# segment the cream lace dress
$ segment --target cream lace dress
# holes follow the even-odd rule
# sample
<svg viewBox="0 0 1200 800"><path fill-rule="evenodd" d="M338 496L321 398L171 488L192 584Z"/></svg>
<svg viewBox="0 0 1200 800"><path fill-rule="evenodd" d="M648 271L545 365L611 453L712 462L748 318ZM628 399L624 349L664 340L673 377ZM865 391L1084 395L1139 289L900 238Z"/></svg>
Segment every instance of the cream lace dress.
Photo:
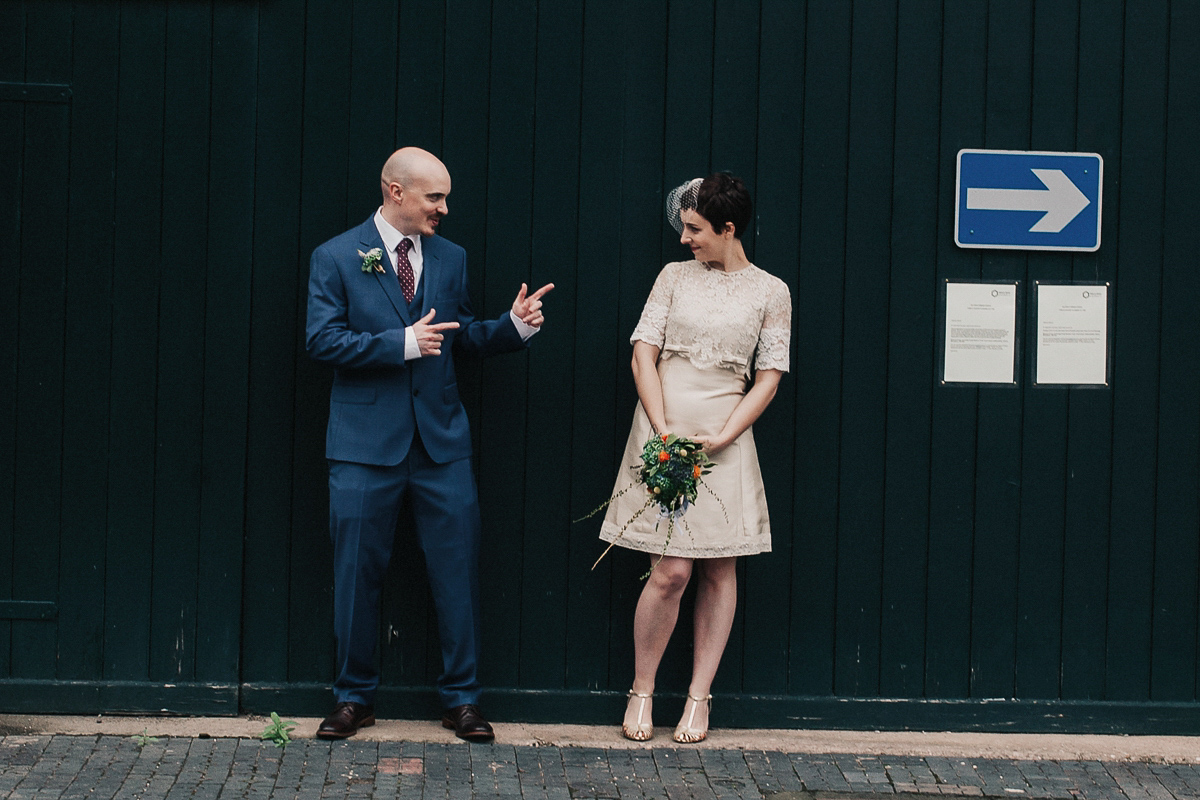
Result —
<svg viewBox="0 0 1200 800"><path fill-rule="evenodd" d="M784 281L752 265L730 273L690 261L666 264L656 281L630 341L641 340L661 348L658 370L663 389L665 418L670 431L681 436L717 436L748 388L752 368L789 370L791 295ZM768 512L752 427L715 457L713 471L705 477L698 499L676 524L665 554L691 558L716 558L767 552L772 548ZM646 499L645 490L634 481L644 443L654 433L639 401L614 488L614 494L633 486L608 507L599 538L630 549L658 554L664 552L668 526L655 504L638 515Z"/></svg>

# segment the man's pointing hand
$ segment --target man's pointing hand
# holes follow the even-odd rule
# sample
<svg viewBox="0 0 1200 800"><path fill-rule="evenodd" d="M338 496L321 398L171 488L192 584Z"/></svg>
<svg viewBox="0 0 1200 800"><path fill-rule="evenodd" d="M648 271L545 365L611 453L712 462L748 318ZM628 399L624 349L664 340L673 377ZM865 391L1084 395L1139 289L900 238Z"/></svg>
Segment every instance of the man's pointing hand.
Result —
<svg viewBox="0 0 1200 800"><path fill-rule="evenodd" d="M436 356L441 354L440 346L443 339L442 331L456 329L460 326L458 322L432 323L437 309L431 308L428 313L412 326L413 332L420 350L421 356Z"/></svg>

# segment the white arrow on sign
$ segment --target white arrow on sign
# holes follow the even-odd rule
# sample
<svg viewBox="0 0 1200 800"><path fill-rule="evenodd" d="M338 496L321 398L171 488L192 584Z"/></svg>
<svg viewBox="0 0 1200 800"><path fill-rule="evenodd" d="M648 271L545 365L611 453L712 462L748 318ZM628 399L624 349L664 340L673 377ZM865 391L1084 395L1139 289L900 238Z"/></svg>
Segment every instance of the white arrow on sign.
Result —
<svg viewBox="0 0 1200 800"><path fill-rule="evenodd" d="M967 188L967 208L974 210L1036 211L1047 212L1028 230L1032 232L1059 233L1091 202L1062 171L1057 169L1035 169L1030 169L1045 186L1046 190L1030 189L1005 189Z"/></svg>

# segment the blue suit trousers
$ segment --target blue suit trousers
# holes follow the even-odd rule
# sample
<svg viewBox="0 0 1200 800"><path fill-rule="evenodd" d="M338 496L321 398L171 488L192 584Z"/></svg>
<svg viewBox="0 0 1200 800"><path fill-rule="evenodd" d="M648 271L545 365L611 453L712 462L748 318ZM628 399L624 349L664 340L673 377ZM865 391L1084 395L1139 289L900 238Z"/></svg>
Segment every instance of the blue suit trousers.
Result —
<svg viewBox="0 0 1200 800"><path fill-rule="evenodd" d="M480 641L478 570L480 515L476 487L469 457L442 464L433 462L417 436L405 460L396 466L378 466L331 460L329 475L331 531L335 564L334 627L337 643L337 674L333 689L337 701L373 705L380 678L374 655L379 637L380 597L383 579L391 557L400 506L406 493L410 496L417 538L424 553L437 616L444 670L438 682L440 699L446 708L479 701L480 685L476 674Z"/></svg>

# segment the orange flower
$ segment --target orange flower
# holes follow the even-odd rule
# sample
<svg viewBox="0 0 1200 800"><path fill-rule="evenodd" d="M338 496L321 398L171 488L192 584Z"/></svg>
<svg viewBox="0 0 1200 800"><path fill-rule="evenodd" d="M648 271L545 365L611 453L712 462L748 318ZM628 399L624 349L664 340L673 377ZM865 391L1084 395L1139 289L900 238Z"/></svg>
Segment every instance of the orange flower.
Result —
<svg viewBox="0 0 1200 800"><path fill-rule="evenodd" d="M663 434L660 438L664 443L668 440L668 436L667 434Z"/></svg>
<svg viewBox="0 0 1200 800"><path fill-rule="evenodd" d="M693 478L699 478L702 473L702 468L698 465L694 465L693 470Z"/></svg>
<svg viewBox="0 0 1200 800"><path fill-rule="evenodd" d="M665 462L669 460L670 454L665 451L660 452L658 457L660 462Z"/></svg>

